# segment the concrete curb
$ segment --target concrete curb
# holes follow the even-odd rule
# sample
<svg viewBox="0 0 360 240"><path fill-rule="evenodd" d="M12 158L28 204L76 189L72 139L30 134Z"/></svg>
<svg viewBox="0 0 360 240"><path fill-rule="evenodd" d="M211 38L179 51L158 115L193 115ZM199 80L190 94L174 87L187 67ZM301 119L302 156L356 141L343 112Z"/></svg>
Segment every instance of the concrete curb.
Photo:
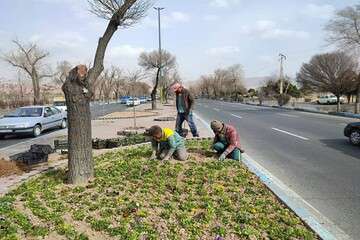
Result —
<svg viewBox="0 0 360 240"><path fill-rule="evenodd" d="M307 112L317 114L319 114L331 116L336 116L350 118L356 119L360 119L360 114L354 114L346 112L338 112L340 113L332 112L322 112L314 110L307 109L295 107L284 107L272 105L261 105L249 103L242 103L244 104L252 106L259 106L263 107L276 108L281 109L298 111L303 112ZM240 104L242 104L241 102Z"/></svg>
<svg viewBox="0 0 360 240"><path fill-rule="evenodd" d="M271 191L277 196L280 201L297 214L308 226L324 240L350 240L353 239L349 236L332 222L324 216L307 202L302 198L295 192L288 187L281 181L274 176L268 171L258 163L245 153L242 162L246 165L249 170L259 177L259 178L267 187ZM194 113L194 116L207 127L207 129L211 130L209 124L203 119Z"/></svg>

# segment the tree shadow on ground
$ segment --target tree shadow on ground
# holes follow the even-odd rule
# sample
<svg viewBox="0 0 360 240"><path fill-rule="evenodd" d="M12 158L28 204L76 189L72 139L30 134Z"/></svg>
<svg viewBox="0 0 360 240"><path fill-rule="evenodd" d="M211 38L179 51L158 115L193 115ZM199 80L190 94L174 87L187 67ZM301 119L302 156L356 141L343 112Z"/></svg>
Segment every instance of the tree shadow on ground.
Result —
<svg viewBox="0 0 360 240"><path fill-rule="evenodd" d="M360 146L355 146L350 143L349 142L348 140L344 138L339 138L341 139L320 139L320 142L324 144L328 147L332 148L345 154L354 158L356 158L360 160Z"/></svg>

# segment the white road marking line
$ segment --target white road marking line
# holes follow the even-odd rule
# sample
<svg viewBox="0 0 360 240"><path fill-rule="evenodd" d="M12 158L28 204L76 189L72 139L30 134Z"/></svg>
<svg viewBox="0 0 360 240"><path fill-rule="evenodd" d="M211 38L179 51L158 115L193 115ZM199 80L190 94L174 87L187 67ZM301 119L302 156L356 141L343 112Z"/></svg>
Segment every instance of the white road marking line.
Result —
<svg viewBox="0 0 360 240"><path fill-rule="evenodd" d="M282 113L278 113L278 115L289 117L298 118L299 116L288 114Z"/></svg>
<svg viewBox="0 0 360 240"><path fill-rule="evenodd" d="M22 144L26 144L31 142L35 142L33 143L36 144L36 142L40 142L38 140L49 137L52 137L54 135L65 132L66 130L67 132L67 129L63 129L63 130L53 132L48 134L42 135L36 138L33 138L29 140L24 141L14 144L8 146L3 148L0 148L0 150L6 150Z"/></svg>
<svg viewBox="0 0 360 240"><path fill-rule="evenodd" d="M242 119L242 117L234 114L230 114L233 116L237 118Z"/></svg>
<svg viewBox="0 0 360 240"><path fill-rule="evenodd" d="M310 138L303 137L289 132L276 128L272 128L273 130L283 133L296 137L300 139L308 141L309 139Z"/></svg>
<svg viewBox="0 0 360 240"><path fill-rule="evenodd" d="M214 110L219 112L220 110L217 108L213 108Z"/></svg>

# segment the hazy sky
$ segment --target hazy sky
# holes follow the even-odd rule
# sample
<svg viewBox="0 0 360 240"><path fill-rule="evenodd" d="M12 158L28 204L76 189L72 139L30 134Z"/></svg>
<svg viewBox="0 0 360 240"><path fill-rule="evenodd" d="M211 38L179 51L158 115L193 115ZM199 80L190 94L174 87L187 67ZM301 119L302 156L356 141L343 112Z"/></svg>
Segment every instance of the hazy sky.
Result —
<svg viewBox="0 0 360 240"><path fill-rule="evenodd" d="M254 77L270 75L278 72L278 52L286 54L288 58L285 69L286 73L291 76L295 75L302 63L308 61L313 54L331 50L324 41L325 35L323 28L324 24L333 16L335 10L358 3L354 0L211 0L161 0L155 1L155 6L166 7L162 13L163 25L162 33L163 37L163 47L177 56L179 70L185 81L194 81L202 74L210 73L218 67L224 67L238 63L244 66L246 77ZM16 37L24 42L35 41L43 48L48 50L51 55L50 63L54 66L56 62L67 60L74 64L81 63L88 63L92 61L98 38L103 32L107 22L89 13L87 0L0 0L0 52L6 53L15 47L10 41ZM137 59L140 52L152 50L157 48L157 16L155 10L150 9L146 18L140 23L132 28L116 32L115 36L111 41L105 59L106 66L114 65L127 69L137 68ZM16 71L1 60L0 65L0 78L10 78L16 75ZM248 87L255 84L248 82Z"/></svg>

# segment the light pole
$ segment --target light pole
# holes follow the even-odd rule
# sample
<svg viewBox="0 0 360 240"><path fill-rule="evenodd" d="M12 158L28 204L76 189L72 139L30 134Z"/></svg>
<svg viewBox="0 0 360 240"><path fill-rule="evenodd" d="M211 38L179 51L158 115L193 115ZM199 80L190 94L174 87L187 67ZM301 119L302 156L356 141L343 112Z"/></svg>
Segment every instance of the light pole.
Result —
<svg viewBox="0 0 360 240"><path fill-rule="evenodd" d="M286 61L286 56L284 54L280 53L279 55L280 59L280 94L283 94L283 84L284 78L283 65L285 59Z"/></svg>
<svg viewBox="0 0 360 240"><path fill-rule="evenodd" d="M161 43L161 10L163 10L166 8L158 7L154 7L154 8L158 13L158 35L159 47L160 63L160 67L161 65L161 50L162 52Z"/></svg>
<svg viewBox="0 0 360 240"><path fill-rule="evenodd" d="M161 79L162 75L162 70L161 72L162 64L162 52L161 35L161 11L165 9L166 8L160 7L154 7L154 8L158 13L158 39L159 57L159 74L158 78L159 76L158 82ZM156 100L156 92L155 94L155 102Z"/></svg>

